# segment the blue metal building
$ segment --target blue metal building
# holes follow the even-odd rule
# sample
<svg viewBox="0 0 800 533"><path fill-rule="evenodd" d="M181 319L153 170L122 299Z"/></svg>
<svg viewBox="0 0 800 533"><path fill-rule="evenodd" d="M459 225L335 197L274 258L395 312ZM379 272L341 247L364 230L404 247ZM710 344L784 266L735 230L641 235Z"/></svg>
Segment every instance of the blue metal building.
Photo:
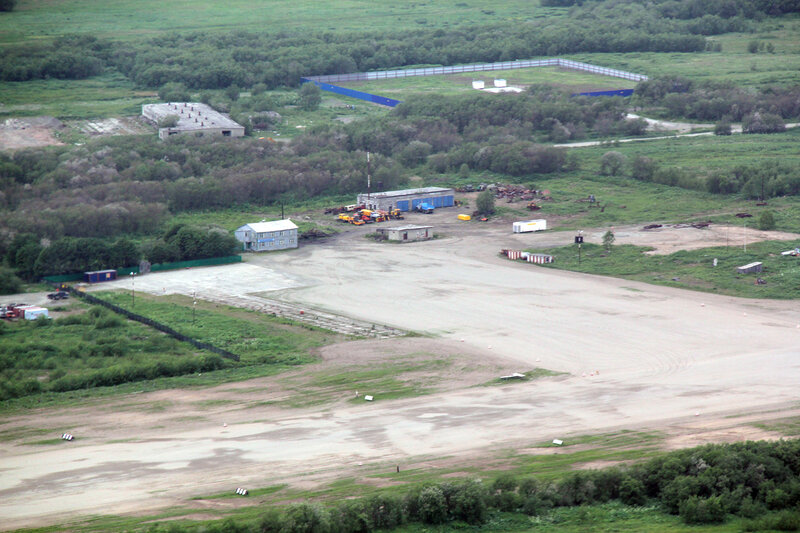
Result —
<svg viewBox="0 0 800 533"><path fill-rule="evenodd" d="M359 194L357 198L357 205L365 205L368 209L389 210L396 208L402 211L412 211L421 203L426 203L431 205L435 208L454 206L454 192L453 188L429 187L422 188Z"/></svg>

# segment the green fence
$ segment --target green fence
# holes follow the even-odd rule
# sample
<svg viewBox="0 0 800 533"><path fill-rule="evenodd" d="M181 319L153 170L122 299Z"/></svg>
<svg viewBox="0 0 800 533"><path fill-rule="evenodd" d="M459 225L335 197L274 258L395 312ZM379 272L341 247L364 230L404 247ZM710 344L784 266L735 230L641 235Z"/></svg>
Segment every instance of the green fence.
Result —
<svg viewBox="0 0 800 533"><path fill-rule="evenodd" d="M241 262L243 258L239 255L228 256L177 262L153 264L150 271L154 272L194 267L228 264ZM81 281L83 278L83 273L77 273L75 274L68 274L48 276L43 277L44 282L57 283L76 281ZM119 278L132 274L139 274L139 266L118 268L117 273Z"/></svg>
<svg viewBox="0 0 800 533"><path fill-rule="evenodd" d="M150 267L152 272L193 267L218 265L236 263L242 261L242 257L238 255L230 256L194 260L168 263L158 264L154 264Z"/></svg>
<svg viewBox="0 0 800 533"><path fill-rule="evenodd" d="M48 276L43 277L43 280L52 283L59 283L73 281L79 281L83 279L83 274L81 273L79 274L68 274Z"/></svg>

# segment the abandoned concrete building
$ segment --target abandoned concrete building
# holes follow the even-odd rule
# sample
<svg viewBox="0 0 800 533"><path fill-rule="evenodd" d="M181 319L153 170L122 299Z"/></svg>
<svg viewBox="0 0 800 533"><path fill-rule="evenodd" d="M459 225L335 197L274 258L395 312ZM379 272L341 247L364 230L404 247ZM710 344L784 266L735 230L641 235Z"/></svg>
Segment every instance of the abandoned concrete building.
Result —
<svg viewBox="0 0 800 533"><path fill-rule="evenodd" d="M159 127L158 133L161 140L165 139L170 136L181 134L193 134L198 137L207 136L240 137L244 136L244 127L204 103L194 103L183 102L177 103L146 104L142 106L142 116L156 126L170 116L178 117L174 125Z"/></svg>

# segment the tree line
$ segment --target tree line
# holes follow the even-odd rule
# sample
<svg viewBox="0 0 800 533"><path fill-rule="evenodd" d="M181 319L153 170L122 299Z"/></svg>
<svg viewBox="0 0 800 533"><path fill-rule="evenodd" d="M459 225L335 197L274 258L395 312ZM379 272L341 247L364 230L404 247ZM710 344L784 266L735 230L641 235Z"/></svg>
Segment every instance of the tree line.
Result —
<svg viewBox="0 0 800 533"><path fill-rule="evenodd" d="M756 20L766 15L799 11L796 0L757 1L729 0L677 2L673 0L658 0L645 5L635 0L617 0L602 2L581 2L571 8L570 16L535 19L516 25L499 24L378 33L370 31L341 33L315 31L289 32L173 33L135 42L118 43L85 35L71 35L57 39L54 43L7 48L0 61L0 81L19 81L51 77L76 79L93 76L111 66L142 87L157 88L171 82L185 83L190 89L223 89L230 86L247 87L263 84L268 88L299 85L300 76L344 73L419 65L433 65L503 61L533 57L580 53L621 52L700 52L707 48L705 36L752 30Z"/></svg>
<svg viewBox="0 0 800 533"><path fill-rule="evenodd" d="M630 160L618 151L609 151L602 156L600 162L600 174L613 176L626 174L637 181L656 183L718 194L740 194L750 199L765 199L783 196L800 196L800 164L784 161L767 161L756 164L740 164L727 168L713 169L704 174L678 167L665 166L658 160L645 156L638 156Z"/></svg>
<svg viewBox="0 0 800 533"><path fill-rule="evenodd" d="M162 235L145 240L139 245L124 236L113 241L89 237L62 237L51 241L31 233L18 233L7 242L3 243L2 252L4 262L24 279L33 280L44 276L79 273L90 271L138 266L140 260L145 259L152 263L164 263L226 256L231 254L237 247L238 242L228 231L216 226L201 226L177 224L167 229ZM0 293L6 288L0 286Z"/></svg>
<svg viewBox="0 0 800 533"><path fill-rule="evenodd" d="M771 132L777 128L771 124L775 122L774 116L780 119L788 119L800 116L800 86L768 86L759 90L738 87L729 82L709 82L698 83L688 78L680 76L656 76L648 80L638 83L630 104L648 110L652 114L675 118L683 118L708 121L746 122L751 133L762 133Z"/></svg>

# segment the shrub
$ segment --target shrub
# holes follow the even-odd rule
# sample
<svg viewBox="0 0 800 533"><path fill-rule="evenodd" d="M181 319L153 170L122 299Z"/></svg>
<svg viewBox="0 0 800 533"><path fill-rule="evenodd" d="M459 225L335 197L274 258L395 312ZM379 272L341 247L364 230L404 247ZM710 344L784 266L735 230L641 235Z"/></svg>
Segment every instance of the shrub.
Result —
<svg viewBox="0 0 800 533"><path fill-rule="evenodd" d="M382 495L377 495L372 497L365 503L364 508L368 516L369 522L372 528L379 529L391 529L396 527L403 523L404 519L402 506L400 500L393 497Z"/></svg>
<svg viewBox="0 0 800 533"><path fill-rule="evenodd" d="M603 236L603 246L606 250L610 252L612 246L615 240L615 236L612 230L608 230Z"/></svg>
<svg viewBox="0 0 800 533"><path fill-rule="evenodd" d="M23 284L21 279L17 277L11 269L4 267L0 267L0 294L15 294L21 292Z"/></svg>
<svg viewBox="0 0 800 533"><path fill-rule="evenodd" d="M765 211L759 216L758 223L758 228L761 230L771 230L775 228L776 224L774 217L771 211Z"/></svg>
<svg viewBox="0 0 800 533"><path fill-rule="evenodd" d="M430 486L423 489L419 494L417 502L417 510L419 518L423 523L432 524L442 524L447 520L448 514L447 502L441 488L437 486Z"/></svg>
<svg viewBox="0 0 800 533"><path fill-rule="evenodd" d="M631 168L631 174L633 178L642 181L648 182L653 180L653 177L657 168L657 163L651 158L644 156L638 156L632 161Z"/></svg>
<svg viewBox="0 0 800 533"><path fill-rule="evenodd" d="M281 531L289 531L292 533L329 533L330 529L330 515L320 504L313 504L303 503L291 506L287 511L285 524Z"/></svg>
<svg viewBox="0 0 800 533"><path fill-rule="evenodd" d="M452 518L456 520L462 520L470 524L481 524L485 522L488 509L487 503L488 497L488 493L479 480L475 480L465 482L457 486L450 503Z"/></svg>
<svg viewBox="0 0 800 533"><path fill-rule="evenodd" d="M159 98L163 101L168 102L188 102L191 97L187 88L183 83L175 82L169 82L162 85L158 91Z"/></svg>
<svg viewBox="0 0 800 533"><path fill-rule="evenodd" d="M601 162L600 173L603 175L617 176L624 165L626 158L624 155L616 151L608 151L601 158Z"/></svg>
<svg viewBox="0 0 800 533"><path fill-rule="evenodd" d="M477 209L480 215L487 216L491 215L495 213L495 196L490 190L485 190L478 195L476 202Z"/></svg>
<svg viewBox="0 0 800 533"><path fill-rule="evenodd" d="M500 511L509 512L515 511L522 506L523 500L521 496L517 493L518 481L512 476L507 474L499 477L492 483L492 505Z"/></svg>
<svg viewBox="0 0 800 533"><path fill-rule="evenodd" d="M732 129L731 124L729 120L724 119L716 123L714 131L714 134L720 136L727 136L732 134Z"/></svg>
<svg viewBox="0 0 800 533"><path fill-rule="evenodd" d="M697 496L692 496L680 503L679 510L679 514L684 521L688 524L701 524L720 523L724 521L725 516L725 512L719 496L715 496L707 498L701 498Z"/></svg>
<svg viewBox="0 0 800 533"><path fill-rule="evenodd" d="M365 510L364 502L360 500L343 501L330 511L331 521L331 531L339 533L367 533L372 530L369 519ZM272 530L266 531L262 528L261 532L268 533L278 533L279 530Z"/></svg>
<svg viewBox="0 0 800 533"><path fill-rule="evenodd" d="M621 501L627 505L638 506L644 505L646 501L646 494L644 484L638 479L626 475L620 484L619 491L619 497Z"/></svg>
<svg viewBox="0 0 800 533"><path fill-rule="evenodd" d="M168 115L159 119L157 126L160 128L169 128L177 126L180 118L176 115Z"/></svg>
<svg viewBox="0 0 800 533"><path fill-rule="evenodd" d="M284 529L286 518L284 514L274 508L271 508L263 515L259 523L258 530L261 533L281 533Z"/></svg>

